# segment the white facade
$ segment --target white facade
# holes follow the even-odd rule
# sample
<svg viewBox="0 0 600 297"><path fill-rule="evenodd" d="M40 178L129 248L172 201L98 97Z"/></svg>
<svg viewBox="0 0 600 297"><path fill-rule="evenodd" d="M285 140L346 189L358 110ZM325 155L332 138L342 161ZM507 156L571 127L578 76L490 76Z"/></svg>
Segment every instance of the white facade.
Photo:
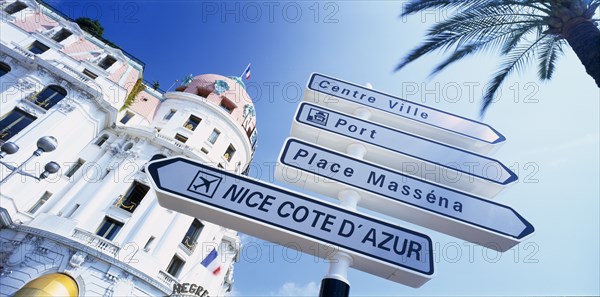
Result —
<svg viewBox="0 0 600 297"><path fill-rule="evenodd" d="M233 265L239 249L239 238L234 231L160 207L143 171L144 165L153 158L183 155L239 173L246 171L252 157L256 140L255 119L251 101L241 81L216 75L199 75L176 91L164 94L146 87L135 96L136 83L141 77L144 64L80 30L76 24L34 1L7 1L1 4L0 41L0 144L11 141L21 147L17 153L6 155L0 161L16 166L29 157L36 148L36 139L48 135L58 139L58 149L42 154L26 165L23 171L38 176L48 161L56 161L62 169L42 181L16 174L0 185L0 296L13 295L23 288L41 289L34 280L59 273L74 279L78 296L171 296L175 285L185 284L189 295L222 296L232 288ZM204 260L216 252L218 256L209 266ZM10 173L6 166L2 166L1 179ZM220 271L215 271L215 263L220 264Z"/></svg>

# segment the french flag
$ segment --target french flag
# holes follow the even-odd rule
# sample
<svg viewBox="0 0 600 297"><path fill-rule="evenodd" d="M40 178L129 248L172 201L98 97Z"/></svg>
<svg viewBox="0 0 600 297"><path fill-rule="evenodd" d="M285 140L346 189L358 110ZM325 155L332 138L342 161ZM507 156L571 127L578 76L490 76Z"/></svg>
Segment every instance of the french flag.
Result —
<svg viewBox="0 0 600 297"><path fill-rule="evenodd" d="M246 80L249 80L251 74L250 67L251 64L249 63L243 74L243 76L244 76Z"/></svg>
<svg viewBox="0 0 600 297"><path fill-rule="evenodd" d="M213 250L202 260L201 264L205 267L215 275L219 274L221 269L219 261L216 261L218 254L215 248L213 248Z"/></svg>

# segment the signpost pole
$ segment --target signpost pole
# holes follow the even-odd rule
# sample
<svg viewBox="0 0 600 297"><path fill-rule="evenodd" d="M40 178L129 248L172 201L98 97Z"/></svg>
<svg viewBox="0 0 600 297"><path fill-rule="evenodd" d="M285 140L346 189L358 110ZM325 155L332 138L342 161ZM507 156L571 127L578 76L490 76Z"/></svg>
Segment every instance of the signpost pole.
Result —
<svg viewBox="0 0 600 297"><path fill-rule="evenodd" d="M331 296L336 297L348 297L350 288L349 282L347 278L347 271L353 261L352 257L346 253L341 252L337 252L329 259L330 261L328 274L322 279L319 297L327 297ZM350 190L343 190L338 193L338 197L341 206L351 211L356 212L358 203L360 199L360 195L356 191ZM362 159L366 151L366 148L360 144L355 143L348 146L347 151L348 154L354 157Z"/></svg>

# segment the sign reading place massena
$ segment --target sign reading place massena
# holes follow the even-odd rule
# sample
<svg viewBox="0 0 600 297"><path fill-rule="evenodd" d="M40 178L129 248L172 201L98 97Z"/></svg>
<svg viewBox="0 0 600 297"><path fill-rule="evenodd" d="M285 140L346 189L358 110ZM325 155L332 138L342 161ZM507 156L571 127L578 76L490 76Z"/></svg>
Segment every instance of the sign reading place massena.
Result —
<svg viewBox="0 0 600 297"><path fill-rule="evenodd" d="M373 120L387 125L450 144L481 153L487 153L493 150L505 141L505 137L497 131L488 125L440 110L423 105L351 83L313 72L310 79L303 99L324 106L335 105L336 110L352 113L357 108L356 104L373 109Z"/></svg>
<svg viewBox="0 0 600 297"><path fill-rule="evenodd" d="M336 196L338 192L348 187L355 189L360 193L361 199L358 204L375 211L500 251L506 251L534 232L534 227L520 215L510 207L413 177L364 161L299 140L290 137L284 145L279 160L281 164L276 170L276 177L280 180L301 186L304 181L304 188L327 195ZM302 170L307 176L303 181L293 169Z"/></svg>
<svg viewBox="0 0 600 297"><path fill-rule="evenodd" d="M352 143L359 141L368 149L363 159L376 163L439 183L454 188L487 197L493 197L503 190L507 185L517 180L517 176L508 168L497 160L412 134L404 132L309 103L304 102L300 104L293 122L290 135L330 148L343 151Z"/></svg>
<svg viewBox="0 0 600 297"><path fill-rule="evenodd" d="M432 241L428 236L361 214L263 182L240 176L198 163L187 158L175 157L149 163L146 170L161 206L260 238L294 248L324 258L332 257L333 247L351 255L353 259L352 267L408 286L419 287L433 277Z"/></svg>

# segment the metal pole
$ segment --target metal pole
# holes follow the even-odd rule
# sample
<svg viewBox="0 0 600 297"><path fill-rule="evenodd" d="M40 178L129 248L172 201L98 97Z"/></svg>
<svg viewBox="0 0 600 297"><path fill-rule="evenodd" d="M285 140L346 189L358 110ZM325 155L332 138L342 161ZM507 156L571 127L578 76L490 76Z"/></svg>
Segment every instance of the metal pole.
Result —
<svg viewBox="0 0 600 297"><path fill-rule="evenodd" d="M353 261L352 257L346 253L337 251L330 259L329 270L322 280L319 297L348 297L350 288L349 282L347 278L347 272ZM356 207L360 197L358 193L352 190L343 190L338 193L338 198L340 201L341 206L352 211L356 211Z"/></svg>
<svg viewBox="0 0 600 297"><path fill-rule="evenodd" d="M342 252L337 252L331 259L328 274L322 279L319 297L349 297L350 286L347 277L347 272L353 261L352 257L346 253ZM357 205L361 197L356 191L350 190L343 190L338 193L338 197L341 206L354 212L357 212ZM348 146L346 150L347 154L358 159L363 159L367 149L360 143L353 143ZM356 116L367 121L371 116L371 112L365 108L358 108L352 113ZM372 85L367 82L366 87L372 90Z"/></svg>
<svg viewBox="0 0 600 297"><path fill-rule="evenodd" d="M328 274L322 279L319 297L349 297L350 286L347 277L347 272L353 261L352 257L346 253L337 251L330 259L330 262ZM338 197L341 206L354 212L357 212L357 205L361 197L355 190L343 190L338 193ZM357 143L353 143L348 146L346 151L349 155L359 159L363 159L366 149L362 144ZM357 113L363 113L367 118L370 114L365 114L362 110Z"/></svg>
<svg viewBox="0 0 600 297"><path fill-rule="evenodd" d="M1 185L5 182L11 177L15 174L19 173L24 166L31 160L37 156L41 155L37 151L33 154L20 165L11 171L12 172L5 177L5 178L0 181L0 185Z"/></svg>

